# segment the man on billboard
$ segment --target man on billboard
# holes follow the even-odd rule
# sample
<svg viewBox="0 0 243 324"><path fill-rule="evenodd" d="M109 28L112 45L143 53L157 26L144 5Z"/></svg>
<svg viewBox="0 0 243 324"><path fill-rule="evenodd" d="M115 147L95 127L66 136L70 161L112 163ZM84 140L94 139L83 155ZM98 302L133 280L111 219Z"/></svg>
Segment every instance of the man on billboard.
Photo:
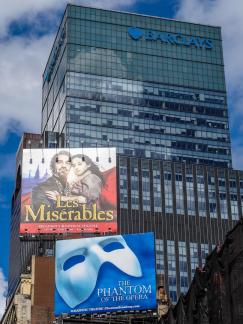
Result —
<svg viewBox="0 0 243 324"><path fill-rule="evenodd" d="M52 172L52 176L50 177L44 182L36 186L32 190L32 204L34 211L38 210L41 204L44 204L50 208L54 208L54 200L49 197L47 193L50 191L55 193L59 195L63 195L66 196L68 191L67 178L71 167L70 154L66 151L61 151L54 155L51 160L50 167Z"/></svg>

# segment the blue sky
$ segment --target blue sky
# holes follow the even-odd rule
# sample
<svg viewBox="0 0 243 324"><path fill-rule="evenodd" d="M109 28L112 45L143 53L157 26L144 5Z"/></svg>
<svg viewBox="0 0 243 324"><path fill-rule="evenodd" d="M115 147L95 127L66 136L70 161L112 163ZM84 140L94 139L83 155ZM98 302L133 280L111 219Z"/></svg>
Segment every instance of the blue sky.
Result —
<svg viewBox="0 0 243 324"><path fill-rule="evenodd" d="M13 0L6 3L0 12L0 73L1 77L0 88L1 105L0 110L0 151L1 155L0 164L0 237L1 241L0 248L1 257L0 262L0 316L4 305L4 293L8 271L9 235L10 210L11 198L14 185L15 165L15 155L21 135L25 131L40 132L41 92L42 73L59 23L67 1L63 0ZM228 95L231 134L233 153L233 164L235 168L243 169L243 62L242 58L243 52L243 0L125 0L121 1L113 0L79 0L71 3L95 6L110 9L127 11L208 24L222 26L226 80Z"/></svg>

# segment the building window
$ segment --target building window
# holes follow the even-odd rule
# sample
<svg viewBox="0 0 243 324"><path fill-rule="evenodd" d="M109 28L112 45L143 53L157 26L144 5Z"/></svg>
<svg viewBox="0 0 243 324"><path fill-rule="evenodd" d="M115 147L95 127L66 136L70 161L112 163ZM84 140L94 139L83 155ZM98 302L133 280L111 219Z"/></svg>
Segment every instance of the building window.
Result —
<svg viewBox="0 0 243 324"><path fill-rule="evenodd" d="M120 177L119 175L120 183L120 208L127 208L128 201L127 176L127 168L126 159L120 159L120 165L119 169Z"/></svg>
<svg viewBox="0 0 243 324"><path fill-rule="evenodd" d="M221 192L219 192L220 206L220 212L221 210L220 214L222 219L227 219L228 217L228 212L227 199L226 192L219 191Z"/></svg>
<svg viewBox="0 0 243 324"><path fill-rule="evenodd" d="M192 279L195 273L195 269L198 267L199 263L198 251L198 247L197 243L194 243L190 242L190 250L191 266L191 275Z"/></svg>
<svg viewBox="0 0 243 324"><path fill-rule="evenodd" d="M171 172L166 172L168 171L164 172L164 181L165 199L165 212L168 213L172 213L173 211L173 202L172 185L172 176Z"/></svg>
<svg viewBox="0 0 243 324"><path fill-rule="evenodd" d="M236 172L232 171L230 171L229 174L229 189L230 193L229 195L230 205L232 220L237 220L239 219L239 215L238 198L237 187L236 176ZM240 189L241 191L241 188Z"/></svg>
<svg viewBox="0 0 243 324"><path fill-rule="evenodd" d="M169 295L172 302L172 303L176 303L177 299L177 291L176 272L176 265L175 246L175 242L170 240L168 240L167 243L167 248L168 268L168 277Z"/></svg>
<svg viewBox="0 0 243 324"><path fill-rule="evenodd" d="M206 217L206 209L205 192L205 187L204 176L202 175L197 175L197 186L198 200L198 204L199 216Z"/></svg>
<svg viewBox="0 0 243 324"><path fill-rule="evenodd" d="M206 265L205 264L206 258L209 253L209 245L207 244L202 243L201 246L201 254L202 266Z"/></svg>
<svg viewBox="0 0 243 324"><path fill-rule="evenodd" d="M178 243L179 257L179 263L180 281L180 291L185 294L187 292L188 288L188 275L187 260L186 243L184 242L179 241Z"/></svg>
<svg viewBox="0 0 243 324"><path fill-rule="evenodd" d="M220 215L222 219L228 219L228 211L227 200L226 185L226 181L224 171L221 171L219 170L218 184L219 192L220 211Z"/></svg>
<svg viewBox="0 0 243 324"><path fill-rule="evenodd" d="M238 201L237 197L237 193L230 193L230 199L231 211L232 219L234 220L238 220L239 218Z"/></svg>
<svg viewBox="0 0 243 324"><path fill-rule="evenodd" d="M139 209L139 186L138 173L137 160L133 159L131 161L131 208L134 209Z"/></svg>
<svg viewBox="0 0 243 324"><path fill-rule="evenodd" d="M157 212L162 212L162 204L161 187L161 176L160 167L159 163L155 163L158 161L154 161L153 166L153 186L154 204L154 211Z"/></svg>
<svg viewBox="0 0 243 324"><path fill-rule="evenodd" d="M175 178L176 196L176 210L177 214L184 214L184 200L183 187L182 174L178 173L176 173Z"/></svg>
<svg viewBox="0 0 243 324"><path fill-rule="evenodd" d="M186 176L186 185L187 199L187 203L188 215L195 216L195 202L194 189L193 178L192 174Z"/></svg>
<svg viewBox="0 0 243 324"><path fill-rule="evenodd" d="M164 274L164 245L163 240L160 239L156 239L155 243L156 245L156 273L159 274Z"/></svg>
<svg viewBox="0 0 243 324"><path fill-rule="evenodd" d="M142 192L143 210L146 211L150 211L151 207L150 188L150 174L148 161L143 160L142 163Z"/></svg>
<svg viewBox="0 0 243 324"><path fill-rule="evenodd" d="M209 209L210 217L213 218L217 218L217 211L216 194L215 181L215 177L209 174L208 177L208 193L209 205Z"/></svg>

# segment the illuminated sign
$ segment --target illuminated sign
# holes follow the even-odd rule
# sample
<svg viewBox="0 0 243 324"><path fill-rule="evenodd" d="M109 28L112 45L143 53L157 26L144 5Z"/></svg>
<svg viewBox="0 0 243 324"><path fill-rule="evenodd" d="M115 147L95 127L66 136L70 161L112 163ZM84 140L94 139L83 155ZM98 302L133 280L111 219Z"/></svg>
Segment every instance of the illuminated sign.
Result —
<svg viewBox="0 0 243 324"><path fill-rule="evenodd" d="M104 313L117 311L152 310L156 308L156 285L154 247L154 237L153 233L108 236L67 240L60 240L56 242L55 265L55 315L59 315L63 313L76 314Z"/></svg>
<svg viewBox="0 0 243 324"><path fill-rule="evenodd" d="M116 233L117 227L117 196L116 173L116 152L115 148L101 148L97 149L93 148L74 148L70 149L27 149L23 150L21 208L20 234L53 233L110 232Z"/></svg>
<svg viewBox="0 0 243 324"><path fill-rule="evenodd" d="M160 32L152 30L143 29L134 27L130 27L129 29L128 27L128 33L133 40L137 40L142 39L153 41L158 41L158 40L164 43L175 45L193 46L197 48L206 49L213 49L213 43L211 39L202 38L197 36L189 36L183 35L179 33L172 33Z"/></svg>

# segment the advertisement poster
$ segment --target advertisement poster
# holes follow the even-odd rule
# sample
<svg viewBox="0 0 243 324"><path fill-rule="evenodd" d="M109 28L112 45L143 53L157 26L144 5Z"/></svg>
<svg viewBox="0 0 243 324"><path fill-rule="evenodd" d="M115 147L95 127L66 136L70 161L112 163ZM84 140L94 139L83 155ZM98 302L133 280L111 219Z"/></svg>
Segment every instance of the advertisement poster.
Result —
<svg viewBox="0 0 243 324"><path fill-rule="evenodd" d="M77 148L67 149L23 149L22 175L21 200L21 215L20 234L39 234L62 233L67 232L74 233L87 232L91 233L98 232L107 232L116 233L117 229L117 195L116 172L116 152L115 148L87 148L85 149Z"/></svg>
<svg viewBox="0 0 243 324"><path fill-rule="evenodd" d="M151 310L156 308L156 289L154 247L154 237L153 233L146 233L142 234L137 234L108 236L67 240L60 240L56 242L56 252L55 260L56 264L55 275L55 315L57 316L63 313L74 314L84 314L101 313L121 311L128 311Z"/></svg>

